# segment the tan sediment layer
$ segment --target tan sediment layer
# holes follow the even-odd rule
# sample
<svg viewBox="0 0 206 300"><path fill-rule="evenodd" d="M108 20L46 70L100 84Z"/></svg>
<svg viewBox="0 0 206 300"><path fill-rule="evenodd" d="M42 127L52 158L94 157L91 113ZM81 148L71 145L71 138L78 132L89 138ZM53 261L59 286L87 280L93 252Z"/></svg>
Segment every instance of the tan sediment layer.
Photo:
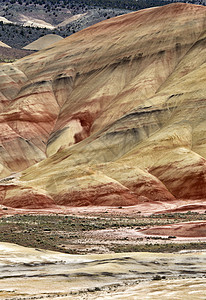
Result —
<svg viewBox="0 0 206 300"><path fill-rule="evenodd" d="M5 271L0 273L0 282L1 286L0 299L5 299L9 297L37 297L36 299L49 296L55 298L55 296L64 296L70 299L71 293L81 293L80 298L85 292L87 297L89 292L104 289L107 291L113 289L112 296L124 295L128 288L129 293L127 296L132 296L135 292L141 295L144 291L149 297L153 295L155 288L158 295L165 295L166 291L171 293L170 282L177 285L176 295L181 295L184 291L188 296L192 291L196 293L197 299L202 299L202 287L205 283L205 279L199 278L205 274L205 270L206 252L199 252L170 254L154 253L128 253L96 255L71 255L37 249L28 248L6 243L0 243L0 268ZM169 280L156 283L150 281L158 276L161 279L167 278ZM150 283L140 283L140 285L125 287L128 284L141 282L142 280ZM187 283L183 280L178 279L182 277L187 277ZM107 292L101 296L111 296ZM120 285L120 290L115 291L119 285Z"/></svg>
<svg viewBox="0 0 206 300"><path fill-rule="evenodd" d="M128 206L159 201L167 203L181 199L196 201L206 198L206 133L205 129L206 99L205 33L206 7L184 3L176 3L166 6L147 9L116 17L94 25L63 40L43 50L10 64L0 65L0 175L3 179L0 183L0 204L16 208L38 208L56 205L73 206ZM8 178L11 172L21 172L19 178Z"/></svg>

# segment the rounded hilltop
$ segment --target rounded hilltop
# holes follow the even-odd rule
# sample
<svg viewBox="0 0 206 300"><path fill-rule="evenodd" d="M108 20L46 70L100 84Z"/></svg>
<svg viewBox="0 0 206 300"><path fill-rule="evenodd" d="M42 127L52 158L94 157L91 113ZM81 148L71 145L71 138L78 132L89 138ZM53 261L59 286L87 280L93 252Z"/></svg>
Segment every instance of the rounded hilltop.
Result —
<svg viewBox="0 0 206 300"><path fill-rule="evenodd" d="M206 112L204 99L206 95L205 38L206 6L175 3L170 5L134 12L98 23L54 44L47 49L37 52L10 65L1 66L2 79L0 83L1 99L1 177L6 177L12 172L22 172L20 177L7 182L1 181L1 204L16 207L32 207L41 205L84 206L94 205L99 206L128 206L154 202L169 203L173 202L175 207L181 199L192 201L199 199L206 200L206 141L205 118Z"/></svg>
<svg viewBox="0 0 206 300"><path fill-rule="evenodd" d="M28 50L36 50L38 51L49 47L55 43L63 39L61 36L54 34L48 34L44 36L43 36L29 44L24 47L23 48L23 49Z"/></svg>

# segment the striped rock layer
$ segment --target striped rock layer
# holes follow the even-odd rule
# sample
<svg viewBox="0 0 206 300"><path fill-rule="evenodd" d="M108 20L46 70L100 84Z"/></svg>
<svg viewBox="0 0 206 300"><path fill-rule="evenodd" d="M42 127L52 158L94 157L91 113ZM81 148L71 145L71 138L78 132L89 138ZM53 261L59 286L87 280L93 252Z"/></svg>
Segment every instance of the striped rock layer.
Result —
<svg viewBox="0 0 206 300"><path fill-rule="evenodd" d="M166 6L142 10L104 21L75 34L57 43L46 49L11 64L0 65L0 173L0 204L13 207L47 207L55 204L72 206L93 205L134 205L144 201L168 201L176 199L206 199L206 7L202 6L176 3Z"/></svg>

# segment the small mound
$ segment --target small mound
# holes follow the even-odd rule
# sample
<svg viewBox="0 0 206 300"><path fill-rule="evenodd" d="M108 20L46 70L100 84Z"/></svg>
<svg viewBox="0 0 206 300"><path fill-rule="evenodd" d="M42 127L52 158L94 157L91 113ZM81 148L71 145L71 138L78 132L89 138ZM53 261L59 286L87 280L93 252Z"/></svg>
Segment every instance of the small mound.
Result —
<svg viewBox="0 0 206 300"><path fill-rule="evenodd" d="M23 192L19 190L19 193L14 196L12 195L5 200L0 202L2 203L0 204L7 206L7 207L18 208L28 208L33 209L46 208L51 207L54 203L53 199L48 195L39 191L28 189L24 189Z"/></svg>
<svg viewBox="0 0 206 300"><path fill-rule="evenodd" d="M0 42L0 47L12 48L10 46L6 44L1 41Z"/></svg>
<svg viewBox="0 0 206 300"><path fill-rule="evenodd" d="M155 235L168 236L187 237L206 237L206 221L196 221L192 222L189 222L174 224L167 225L163 226L159 226L141 230L141 232L147 235Z"/></svg>
<svg viewBox="0 0 206 300"><path fill-rule="evenodd" d="M46 48L59 41L63 39L61 36L54 34L49 34L44 36L43 36L31 43L24 47L23 48L23 49L30 50L41 50Z"/></svg>
<svg viewBox="0 0 206 300"><path fill-rule="evenodd" d="M181 205L180 206L175 208L167 209L160 211L156 212L159 214L172 213L185 213L189 211L204 211L202 210L206 211L206 204L202 203L197 203L193 204Z"/></svg>

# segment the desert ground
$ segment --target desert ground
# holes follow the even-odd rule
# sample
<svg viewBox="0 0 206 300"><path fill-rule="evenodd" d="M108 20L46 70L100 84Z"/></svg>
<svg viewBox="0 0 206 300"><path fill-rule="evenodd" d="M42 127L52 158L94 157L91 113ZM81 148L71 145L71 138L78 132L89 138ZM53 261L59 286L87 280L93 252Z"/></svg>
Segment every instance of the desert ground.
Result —
<svg viewBox="0 0 206 300"><path fill-rule="evenodd" d="M149 213L144 210L144 206L122 207L80 207L76 208L58 207L51 209L34 210L1 208L2 214L0 221L0 237L1 241L0 246L0 299L69 299L169 299L205 299L206 275L206 237L205 233L206 219L206 212L199 208L193 206L193 211L181 212L166 212L158 212L159 207L156 202ZM163 229L169 227L169 232ZM174 202L170 207L174 207Z"/></svg>
<svg viewBox="0 0 206 300"><path fill-rule="evenodd" d="M205 299L206 281L206 168L206 85L205 42L206 6L183 3L174 3L169 5L141 10L109 19L89 27L19 60L0 63L0 299L91 299Z"/></svg>
<svg viewBox="0 0 206 300"><path fill-rule="evenodd" d="M27 248L7 243L0 243L0 267L1 271L0 280L1 284L0 299L43 299L50 298L54 299L58 298L63 299L137 299L142 296L145 299L169 299L184 299L205 299L205 287L206 281L205 277L206 255L206 251L198 252L185 252L165 254L161 253L149 253L145 252L135 253L73 255L32 248Z"/></svg>

